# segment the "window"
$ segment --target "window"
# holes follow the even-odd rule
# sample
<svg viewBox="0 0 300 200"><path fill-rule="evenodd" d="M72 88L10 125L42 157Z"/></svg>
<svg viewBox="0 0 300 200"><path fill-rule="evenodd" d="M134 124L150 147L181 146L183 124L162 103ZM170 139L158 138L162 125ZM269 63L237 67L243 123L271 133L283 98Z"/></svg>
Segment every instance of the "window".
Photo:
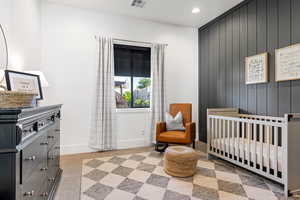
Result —
<svg viewBox="0 0 300 200"><path fill-rule="evenodd" d="M117 108L149 108L150 106L151 74L151 49L146 47L141 47L125 45L115 44L114 47L115 76L114 79L115 84L115 88L116 104Z"/></svg>

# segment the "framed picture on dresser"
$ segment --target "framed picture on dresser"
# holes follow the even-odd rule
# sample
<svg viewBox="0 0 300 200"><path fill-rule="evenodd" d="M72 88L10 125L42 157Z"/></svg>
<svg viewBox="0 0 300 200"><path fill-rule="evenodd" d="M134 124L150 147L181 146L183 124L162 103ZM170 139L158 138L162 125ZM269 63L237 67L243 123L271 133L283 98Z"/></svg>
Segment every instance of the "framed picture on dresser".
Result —
<svg viewBox="0 0 300 200"><path fill-rule="evenodd" d="M12 91L25 92L37 94L36 99L37 100L41 100L43 99L43 95L42 90L41 83L39 75L9 70L5 70L5 75L7 87L8 90Z"/></svg>

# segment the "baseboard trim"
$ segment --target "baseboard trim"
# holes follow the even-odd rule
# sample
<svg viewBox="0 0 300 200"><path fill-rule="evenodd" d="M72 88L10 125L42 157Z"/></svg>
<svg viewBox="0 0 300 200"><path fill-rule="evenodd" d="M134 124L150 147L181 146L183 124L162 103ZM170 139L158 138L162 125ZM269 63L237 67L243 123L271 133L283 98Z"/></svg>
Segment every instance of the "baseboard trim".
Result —
<svg viewBox="0 0 300 200"><path fill-rule="evenodd" d="M61 148L61 155L69 155L73 154L86 153L97 152L98 150L90 148L88 145L89 144L77 144L73 145L62 145ZM133 140L125 140L117 141L117 149L124 149L141 147L150 146L151 144L148 140L142 139L137 139Z"/></svg>
<svg viewBox="0 0 300 200"><path fill-rule="evenodd" d="M73 154L86 153L97 152L97 150L93 149L88 146L88 144L77 144L73 145L62 145L61 148L61 155L69 155Z"/></svg>
<svg viewBox="0 0 300 200"><path fill-rule="evenodd" d="M117 142L117 149L122 149L135 148L140 147L149 146L152 144L148 141L150 140L140 139L137 139L133 140L122 140Z"/></svg>

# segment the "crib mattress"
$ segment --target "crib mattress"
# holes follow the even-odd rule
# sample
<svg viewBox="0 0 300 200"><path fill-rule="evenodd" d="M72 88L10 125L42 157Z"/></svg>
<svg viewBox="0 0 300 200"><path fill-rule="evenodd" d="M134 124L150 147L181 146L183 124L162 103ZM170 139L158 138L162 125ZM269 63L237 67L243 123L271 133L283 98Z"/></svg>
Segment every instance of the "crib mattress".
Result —
<svg viewBox="0 0 300 200"><path fill-rule="evenodd" d="M279 146L277 148L277 153L275 145L270 144L270 157L269 161L268 161L267 157L268 153L268 144L264 143L262 144L258 142L256 142L256 163L260 165L263 161L263 167L267 167L268 163L269 162L270 163L270 167L271 169L275 169L276 165L276 160L277 162L277 170L282 172L283 163L282 156L283 152L283 148ZM244 155L244 159L248 161L249 160L248 145L248 141L247 139L235 138L228 138L224 139L213 139L211 142L211 146L215 148L231 154L233 154L234 153L237 158L240 151L240 158L243 153ZM255 161L255 142L254 140L250 140L249 146L251 163ZM263 160L262 162L260 157L261 153L261 147L263 151ZM244 147L243 145L244 142Z"/></svg>

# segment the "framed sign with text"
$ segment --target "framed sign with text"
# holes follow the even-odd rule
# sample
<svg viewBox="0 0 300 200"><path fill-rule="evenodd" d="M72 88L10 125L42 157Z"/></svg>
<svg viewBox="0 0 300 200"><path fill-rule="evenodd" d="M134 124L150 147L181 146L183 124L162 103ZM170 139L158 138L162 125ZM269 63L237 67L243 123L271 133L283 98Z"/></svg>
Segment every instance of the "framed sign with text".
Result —
<svg viewBox="0 0 300 200"><path fill-rule="evenodd" d="M300 79L300 44L296 44L294 45L278 49L275 50L275 80L279 82L279 81L283 81L294 80Z"/></svg>
<svg viewBox="0 0 300 200"><path fill-rule="evenodd" d="M7 89L11 91L24 92L37 94L36 99L38 100L42 100L43 98L42 90L41 85L40 78L38 75L21 72L13 71L9 70L5 70L5 75L7 87Z"/></svg>
<svg viewBox="0 0 300 200"><path fill-rule="evenodd" d="M249 57L246 57L245 64L245 78L246 84L251 84L264 83L268 82L268 53L266 52L261 54L260 54Z"/></svg>

